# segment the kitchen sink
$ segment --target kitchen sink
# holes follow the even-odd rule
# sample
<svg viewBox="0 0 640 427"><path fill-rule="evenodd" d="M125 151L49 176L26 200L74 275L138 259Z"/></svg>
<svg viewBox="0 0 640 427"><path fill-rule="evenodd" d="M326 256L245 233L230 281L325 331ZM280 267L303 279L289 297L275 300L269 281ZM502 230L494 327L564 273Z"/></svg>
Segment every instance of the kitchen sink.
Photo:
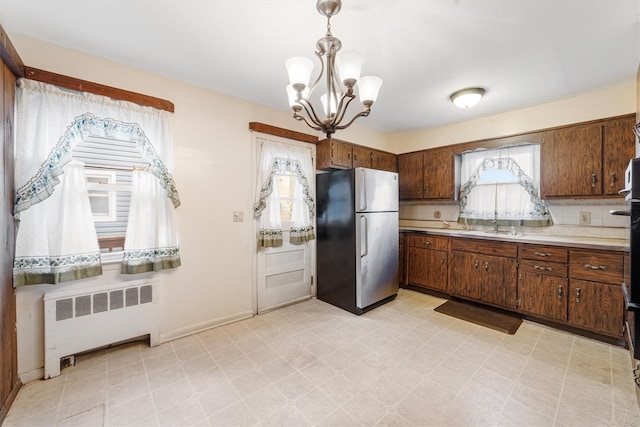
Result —
<svg viewBox="0 0 640 427"><path fill-rule="evenodd" d="M485 231L481 230L470 230L468 231L463 231L462 235L489 237L515 238L520 238L525 235L522 233L514 233L509 230L500 230L496 232L492 230Z"/></svg>

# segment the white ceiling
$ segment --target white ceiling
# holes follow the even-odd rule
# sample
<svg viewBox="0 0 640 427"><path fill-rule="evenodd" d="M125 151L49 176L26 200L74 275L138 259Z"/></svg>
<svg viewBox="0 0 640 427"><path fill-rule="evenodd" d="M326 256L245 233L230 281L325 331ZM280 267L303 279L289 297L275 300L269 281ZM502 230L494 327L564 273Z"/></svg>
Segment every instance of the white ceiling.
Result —
<svg viewBox="0 0 640 427"><path fill-rule="evenodd" d="M342 40L343 50L359 50L366 55L363 74L379 75L385 82L370 117L358 120L360 124L382 131L395 132L443 125L564 98L599 89L635 81L640 59L640 0L343 0L343 10L332 19L333 35ZM316 0L86 0L0 0L0 24L10 33L17 33L89 53L128 65L285 111L289 111L284 88L288 82L284 62L289 56L313 56L315 42L326 33L326 20L315 9ZM474 108L462 111L451 104L448 97L454 91L471 86L487 88L486 97Z"/></svg>

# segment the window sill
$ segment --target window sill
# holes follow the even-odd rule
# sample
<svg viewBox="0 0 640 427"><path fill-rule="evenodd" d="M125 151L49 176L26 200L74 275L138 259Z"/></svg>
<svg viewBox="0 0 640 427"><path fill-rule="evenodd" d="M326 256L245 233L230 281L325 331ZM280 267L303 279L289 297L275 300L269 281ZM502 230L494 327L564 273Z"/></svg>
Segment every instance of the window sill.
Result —
<svg viewBox="0 0 640 427"><path fill-rule="evenodd" d="M119 251L115 252L107 252L101 253L101 263L104 264L117 264L122 262L123 260L124 252L122 251Z"/></svg>

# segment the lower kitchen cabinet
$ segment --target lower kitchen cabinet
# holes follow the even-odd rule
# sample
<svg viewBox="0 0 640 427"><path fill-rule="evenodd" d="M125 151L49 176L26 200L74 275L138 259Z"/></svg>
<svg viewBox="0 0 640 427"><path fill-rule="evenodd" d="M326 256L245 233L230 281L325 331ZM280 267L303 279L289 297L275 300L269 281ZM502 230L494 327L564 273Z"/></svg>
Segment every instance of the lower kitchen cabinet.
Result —
<svg viewBox="0 0 640 427"><path fill-rule="evenodd" d="M567 303L569 290L568 269L568 249L533 245L522 245L519 250L518 293L517 305L521 311L553 320L567 321L568 313Z"/></svg>
<svg viewBox="0 0 640 427"><path fill-rule="evenodd" d="M443 236L436 236L420 234L409 234L406 241L407 251L407 284L428 288L443 292L448 292L448 238Z"/></svg>
<svg viewBox="0 0 640 427"><path fill-rule="evenodd" d="M452 250L450 284L451 293L456 296L472 299L481 302L510 309L516 309L517 271L517 244L506 242L485 241L461 239L452 239Z"/></svg>
<svg viewBox="0 0 640 427"><path fill-rule="evenodd" d="M569 313L569 321L571 325L610 335L622 337L624 322L624 304L621 286L573 279L570 282Z"/></svg>
<svg viewBox="0 0 640 427"><path fill-rule="evenodd" d="M623 337L624 316L625 312L622 288L624 255L621 253L571 250L570 255L570 280L569 311L568 320L571 325L618 337Z"/></svg>

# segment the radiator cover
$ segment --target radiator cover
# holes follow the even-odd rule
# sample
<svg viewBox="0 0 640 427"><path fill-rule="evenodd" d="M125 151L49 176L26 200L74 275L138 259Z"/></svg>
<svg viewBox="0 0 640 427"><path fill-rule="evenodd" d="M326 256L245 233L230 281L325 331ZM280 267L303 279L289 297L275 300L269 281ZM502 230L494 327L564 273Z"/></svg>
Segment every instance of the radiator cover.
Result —
<svg viewBox="0 0 640 427"><path fill-rule="evenodd" d="M150 346L159 345L158 292L158 281L136 280L133 281L102 285L82 285L44 293L45 327L45 350L44 379L60 375L60 358L105 346L125 340L149 334Z"/></svg>

